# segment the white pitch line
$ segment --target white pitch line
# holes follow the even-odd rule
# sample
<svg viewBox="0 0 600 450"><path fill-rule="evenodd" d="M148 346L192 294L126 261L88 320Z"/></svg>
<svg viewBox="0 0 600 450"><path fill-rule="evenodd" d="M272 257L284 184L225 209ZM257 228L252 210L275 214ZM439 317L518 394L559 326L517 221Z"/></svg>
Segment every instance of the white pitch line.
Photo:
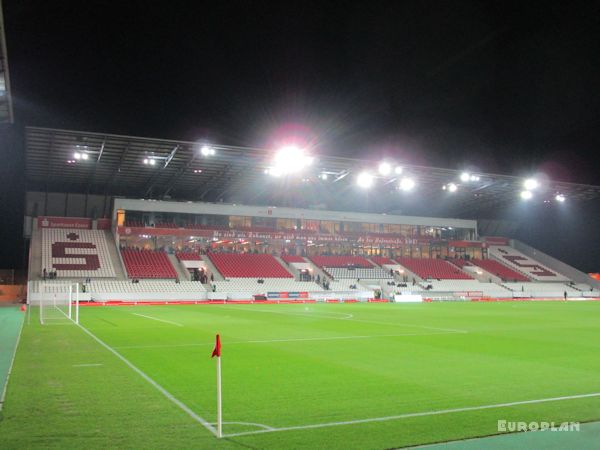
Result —
<svg viewBox="0 0 600 450"><path fill-rule="evenodd" d="M176 326L183 327L184 325L179 323L166 320L154 317L136 313L132 313L130 314L145 318L161 322L171 324Z"/></svg>
<svg viewBox="0 0 600 450"><path fill-rule="evenodd" d="M419 328L431 330L442 331L465 334L468 330L445 328L427 326L393 322L384 322L359 319L354 319L352 315L341 313L334 313L337 314L343 314L351 317L342 317L344 318L327 316L320 313L300 312L286 312L270 310L258 309L254 308L247 308L247 311L270 313L283 315L313 317L320 317L333 320L348 320L352 319L352 322L368 323L381 325L394 326L405 326L415 328ZM216 307L226 308L231 307L236 307L236 305L216 305Z"/></svg>
<svg viewBox="0 0 600 450"><path fill-rule="evenodd" d="M267 429L229 434L225 434L224 437L231 437L258 434L276 432L300 430L324 428L338 426L361 424L365 423L382 422L409 418L430 416L482 410L493 409L531 404L578 399L585 398L600 397L600 392L595 393L585 394L522 401L467 407L412 413L390 416L325 423L284 427L274 427L270 430Z"/></svg>
<svg viewBox="0 0 600 450"><path fill-rule="evenodd" d="M9 382L11 376L14 363L16 356L17 351L20 341L23 329L24 321L23 321L20 328L11 359L10 365L6 376L5 383L2 389L2 392L0 396L0 411L2 411L6 396Z"/></svg>
<svg viewBox="0 0 600 450"><path fill-rule="evenodd" d="M214 435L218 435L216 429L210 423L190 409L189 407L179 400L140 369L133 364L118 352L80 324L77 324L85 333L118 358L150 384L154 387L168 399L176 405L192 418L203 426Z"/></svg>
<svg viewBox="0 0 600 450"><path fill-rule="evenodd" d="M222 422L223 425L241 425L254 426L259 428L263 428L265 430L275 430L275 429L269 426L263 424L248 422ZM216 425L216 423L211 423L211 425Z"/></svg>
<svg viewBox="0 0 600 450"><path fill-rule="evenodd" d="M407 333L397 334L375 335L336 336L322 337L296 338L274 339L258 340L234 341L226 342L227 345L240 344L244 344L290 342L313 341L345 340L360 339L366 339L392 337L415 336L425 336L440 335L457 334L454 332L438 332L436 333ZM199 343L177 344L136 345L128 346L115 346L115 348L122 349L151 348L191 347L198 346L213 346L214 342L209 343Z"/></svg>

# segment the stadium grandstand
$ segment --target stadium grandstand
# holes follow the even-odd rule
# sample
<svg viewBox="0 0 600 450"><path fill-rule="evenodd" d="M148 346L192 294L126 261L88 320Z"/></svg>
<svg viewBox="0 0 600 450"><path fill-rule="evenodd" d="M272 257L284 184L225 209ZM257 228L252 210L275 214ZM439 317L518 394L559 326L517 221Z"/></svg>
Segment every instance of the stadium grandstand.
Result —
<svg viewBox="0 0 600 450"><path fill-rule="evenodd" d="M600 286L595 279L519 241L505 237L480 235L484 229L476 220L396 214L384 208L373 212L340 200L348 190L374 189L388 204L403 191L413 190L421 205L434 204L441 197L452 197L451 215L460 217L467 208L471 215L536 196L537 202L582 203L599 197L600 187L560 182L405 165L398 161L377 162L312 154L308 149L284 148L275 156L268 150L32 127L26 129L27 184L25 228L30 241L30 302L54 295L53 284L78 283L83 299L91 302L124 301L252 301L258 299L422 301L451 299L596 297ZM272 206L261 206L261 197L275 189L293 193L302 200L289 207L290 197L281 196ZM337 198L336 209L325 209L332 198ZM308 200L317 197L322 204L315 208Z"/></svg>

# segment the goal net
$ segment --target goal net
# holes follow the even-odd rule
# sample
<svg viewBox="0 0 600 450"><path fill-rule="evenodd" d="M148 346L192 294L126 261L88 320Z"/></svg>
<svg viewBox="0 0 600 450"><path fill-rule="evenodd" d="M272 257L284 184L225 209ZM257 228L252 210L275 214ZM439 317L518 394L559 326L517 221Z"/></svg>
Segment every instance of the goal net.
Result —
<svg viewBox="0 0 600 450"><path fill-rule="evenodd" d="M61 323L79 323L79 284L57 284L45 285L41 293L41 298L39 301L39 316L41 325Z"/></svg>

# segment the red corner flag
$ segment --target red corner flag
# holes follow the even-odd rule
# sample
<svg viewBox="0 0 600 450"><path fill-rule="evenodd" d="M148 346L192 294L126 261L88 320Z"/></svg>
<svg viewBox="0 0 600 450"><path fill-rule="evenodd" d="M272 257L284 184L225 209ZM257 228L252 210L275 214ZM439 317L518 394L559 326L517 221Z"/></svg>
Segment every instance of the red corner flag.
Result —
<svg viewBox="0 0 600 450"><path fill-rule="evenodd" d="M220 335L217 334L216 337L216 341L214 349L212 353L211 358L216 356L219 357L221 356L221 348Z"/></svg>

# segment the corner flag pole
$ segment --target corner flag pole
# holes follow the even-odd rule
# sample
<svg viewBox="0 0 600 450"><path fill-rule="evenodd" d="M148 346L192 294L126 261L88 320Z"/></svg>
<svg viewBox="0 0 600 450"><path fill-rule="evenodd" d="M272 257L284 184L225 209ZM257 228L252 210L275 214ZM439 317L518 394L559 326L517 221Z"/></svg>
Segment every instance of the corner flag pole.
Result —
<svg viewBox="0 0 600 450"><path fill-rule="evenodd" d="M221 377L221 346L220 337L217 333L215 347L212 353L211 357L217 356L217 437L222 439L222 400Z"/></svg>

